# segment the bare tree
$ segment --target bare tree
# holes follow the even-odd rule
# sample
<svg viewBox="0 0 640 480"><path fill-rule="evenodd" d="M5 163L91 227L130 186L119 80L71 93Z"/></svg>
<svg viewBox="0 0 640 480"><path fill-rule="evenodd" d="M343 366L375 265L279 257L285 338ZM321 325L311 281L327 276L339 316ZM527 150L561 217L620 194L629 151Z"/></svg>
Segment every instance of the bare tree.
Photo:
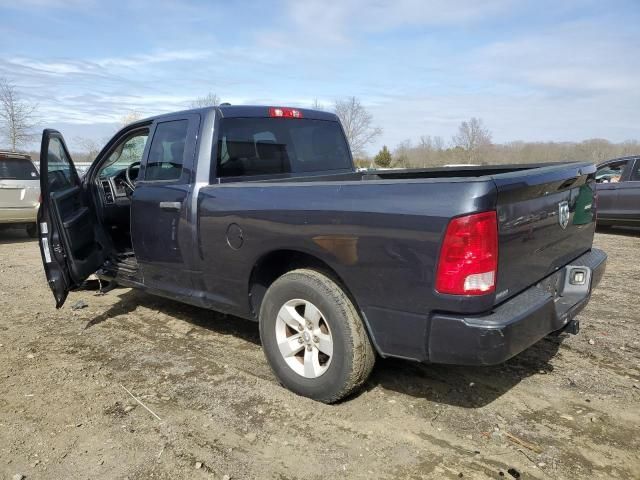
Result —
<svg viewBox="0 0 640 480"><path fill-rule="evenodd" d="M452 137L452 141L453 145L462 149L465 161L468 163L479 163L483 150L490 146L492 137L490 132L484 125L481 119L472 116L469 122L463 121L459 127L458 134Z"/></svg>
<svg viewBox="0 0 640 480"><path fill-rule="evenodd" d="M335 102L334 110L341 122L350 145L352 152L354 156L362 156L366 146L382 133L382 129L378 127L373 127L373 117L355 96L343 100L339 100Z"/></svg>
<svg viewBox="0 0 640 480"><path fill-rule="evenodd" d="M119 120L119 128L124 127L134 122L143 118L143 114L141 112L134 110L130 110L130 111L122 115Z"/></svg>
<svg viewBox="0 0 640 480"><path fill-rule="evenodd" d="M101 150L103 144L106 144L106 142L101 143L95 139L77 136L73 140L74 144L78 146L84 154L86 161L93 161L97 156Z"/></svg>
<svg viewBox="0 0 640 480"><path fill-rule="evenodd" d="M409 168L413 162L409 155L413 150L412 143L410 139L405 139L396 147L393 153L394 162L394 166L402 168Z"/></svg>
<svg viewBox="0 0 640 480"><path fill-rule="evenodd" d="M208 94L202 97L197 98L190 103L190 108L201 108L213 106L220 106L220 99L218 95L210 91Z"/></svg>
<svg viewBox="0 0 640 480"><path fill-rule="evenodd" d="M14 84L4 78L0 78L0 120L2 123L2 135L8 142L12 151L16 151L17 147L24 145L33 139L35 135L33 129L35 125L36 117L36 113L38 106L27 102L22 99Z"/></svg>
<svg viewBox="0 0 640 480"><path fill-rule="evenodd" d="M323 104L319 102L318 98L316 97L313 102L311 108L315 110L324 110L324 106Z"/></svg>

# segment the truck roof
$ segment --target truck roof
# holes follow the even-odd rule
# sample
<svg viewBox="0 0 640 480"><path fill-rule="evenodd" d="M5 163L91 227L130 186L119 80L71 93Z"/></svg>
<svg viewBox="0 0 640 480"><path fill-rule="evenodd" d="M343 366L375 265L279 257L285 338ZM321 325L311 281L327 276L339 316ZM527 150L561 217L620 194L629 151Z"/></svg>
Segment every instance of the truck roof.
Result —
<svg viewBox="0 0 640 480"><path fill-rule="evenodd" d="M207 114L214 111L219 112L222 117L227 118L269 117L269 109L274 107L279 108L290 108L285 106L276 104L272 105L222 105L215 107L208 107L191 109L163 114L146 118L133 123L139 123L151 121L178 114L187 113L192 113ZM331 121L339 121L338 117L333 113L319 110L291 107L301 112L302 118Z"/></svg>

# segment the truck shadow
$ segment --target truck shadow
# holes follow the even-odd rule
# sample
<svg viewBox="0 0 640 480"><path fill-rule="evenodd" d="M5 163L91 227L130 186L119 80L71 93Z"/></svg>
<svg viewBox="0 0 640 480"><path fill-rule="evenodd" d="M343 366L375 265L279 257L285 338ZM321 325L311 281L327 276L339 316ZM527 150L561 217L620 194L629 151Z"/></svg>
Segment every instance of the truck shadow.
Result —
<svg viewBox="0 0 640 480"><path fill-rule="evenodd" d="M13 228L4 228L0 229L0 244L12 244L34 242L37 240L28 236L24 228Z"/></svg>
<svg viewBox="0 0 640 480"><path fill-rule="evenodd" d="M480 408L492 402L506 393L527 377L538 374L543 375L554 371L550 361L557 353L563 340L563 336L545 338L525 351L501 365L480 367L430 364L429 365L394 359L386 359L378 362L367 384L369 388L379 385L386 389L407 395L439 403L466 408Z"/></svg>
<svg viewBox="0 0 640 480"><path fill-rule="evenodd" d="M371 390L377 386L413 397L426 399L433 402L466 408L479 408L492 402L506 393L524 379L533 375L550 373L554 367L548 362L556 355L564 336L546 338L502 365L486 367L476 367L441 365L426 365L403 360L378 358L372 374L361 391L350 398L358 397L364 391ZM138 307L145 307L204 329L218 335L232 335L260 348L258 324L251 321L166 299L135 290L115 290L108 294L118 296L119 300L106 311L90 320L84 328L90 328L118 316L133 313Z"/></svg>
<svg viewBox="0 0 640 480"><path fill-rule="evenodd" d="M151 310L157 310L171 317L189 323L195 327L200 327L217 334L232 335L259 346L260 342L258 327L258 323L247 320L153 295L135 289L127 290L116 289L107 294L119 296L119 300L103 313L89 320L84 328L88 329L107 321L117 316L133 313L138 307L145 307Z"/></svg>
<svg viewBox="0 0 640 480"><path fill-rule="evenodd" d="M640 237L640 227L626 227L610 226L608 227L598 226L596 230L597 234L613 235L633 237Z"/></svg>

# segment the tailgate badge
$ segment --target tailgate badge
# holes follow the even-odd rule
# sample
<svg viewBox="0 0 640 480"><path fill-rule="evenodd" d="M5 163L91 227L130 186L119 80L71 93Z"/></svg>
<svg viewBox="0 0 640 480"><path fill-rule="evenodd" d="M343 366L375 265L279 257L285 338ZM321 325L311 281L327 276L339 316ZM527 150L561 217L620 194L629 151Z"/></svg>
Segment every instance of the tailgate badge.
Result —
<svg viewBox="0 0 640 480"><path fill-rule="evenodd" d="M570 216L569 205L567 201L563 201L558 204L559 210L559 216L558 220L560 225L562 229L566 229L568 225Z"/></svg>

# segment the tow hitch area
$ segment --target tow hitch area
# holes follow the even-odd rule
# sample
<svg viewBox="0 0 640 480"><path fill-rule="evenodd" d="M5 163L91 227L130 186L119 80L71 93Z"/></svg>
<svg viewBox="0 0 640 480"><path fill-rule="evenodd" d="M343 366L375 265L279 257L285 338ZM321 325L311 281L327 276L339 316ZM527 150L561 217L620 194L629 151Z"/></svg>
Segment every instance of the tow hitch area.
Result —
<svg viewBox="0 0 640 480"><path fill-rule="evenodd" d="M567 323L567 324L564 329L565 332L573 335L577 335L579 332L580 328L580 324L579 320L572 320Z"/></svg>

